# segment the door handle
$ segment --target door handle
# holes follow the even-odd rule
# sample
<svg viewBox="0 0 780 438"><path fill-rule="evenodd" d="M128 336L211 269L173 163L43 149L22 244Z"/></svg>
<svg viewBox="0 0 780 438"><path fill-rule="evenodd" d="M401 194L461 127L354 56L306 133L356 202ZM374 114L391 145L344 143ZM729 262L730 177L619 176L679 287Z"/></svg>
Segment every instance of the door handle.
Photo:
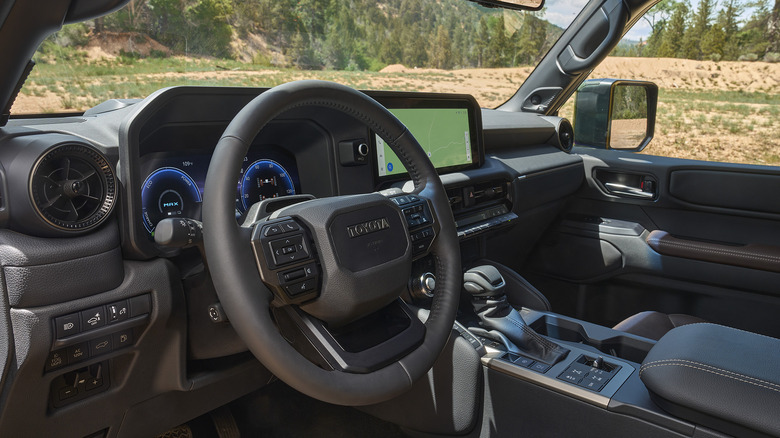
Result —
<svg viewBox="0 0 780 438"><path fill-rule="evenodd" d="M604 184L608 191L612 194L627 196L636 197L644 199L651 199L655 196L654 192L645 191L641 188L637 187L633 187L622 184L612 182L608 182Z"/></svg>

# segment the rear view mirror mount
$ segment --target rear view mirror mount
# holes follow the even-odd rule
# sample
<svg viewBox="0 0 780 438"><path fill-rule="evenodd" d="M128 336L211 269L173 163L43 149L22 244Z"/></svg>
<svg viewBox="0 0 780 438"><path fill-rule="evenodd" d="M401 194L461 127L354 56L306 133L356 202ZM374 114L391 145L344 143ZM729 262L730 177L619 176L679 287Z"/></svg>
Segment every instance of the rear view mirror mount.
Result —
<svg viewBox="0 0 780 438"><path fill-rule="evenodd" d="M593 79L584 82L578 89L575 101L574 119L575 139L576 145L604 149L615 149L639 152L653 139L657 108L658 86L651 82L611 79Z"/></svg>

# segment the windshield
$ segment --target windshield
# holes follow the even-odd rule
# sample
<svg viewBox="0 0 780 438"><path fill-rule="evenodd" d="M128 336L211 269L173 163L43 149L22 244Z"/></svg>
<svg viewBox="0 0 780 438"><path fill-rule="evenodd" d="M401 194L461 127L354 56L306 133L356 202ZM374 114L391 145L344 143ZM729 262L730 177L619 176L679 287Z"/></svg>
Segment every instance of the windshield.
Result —
<svg viewBox="0 0 780 438"><path fill-rule="evenodd" d="M463 0L132 0L126 7L106 17L82 23L68 25L43 43L34 57L37 64L13 107L13 114L79 112L111 98L143 98L159 88L176 85L207 85L269 87L292 80L314 78L334 81L361 89L466 93L474 95L482 107L496 107L510 98L582 7L561 1L549 2L555 9L530 12L491 9Z"/></svg>

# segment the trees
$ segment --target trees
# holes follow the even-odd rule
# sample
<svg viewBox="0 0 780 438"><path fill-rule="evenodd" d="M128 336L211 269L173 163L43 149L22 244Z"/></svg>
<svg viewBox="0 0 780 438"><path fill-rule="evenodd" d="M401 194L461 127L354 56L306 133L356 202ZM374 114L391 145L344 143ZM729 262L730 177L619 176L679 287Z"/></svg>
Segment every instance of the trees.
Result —
<svg viewBox="0 0 780 438"><path fill-rule="evenodd" d="M437 29L436 36L431 52L431 56L430 58L434 67L441 69L449 69L452 65L452 43L447 28L443 25L439 25Z"/></svg>
<svg viewBox="0 0 780 438"><path fill-rule="evenodd" d="M766 53L780 53L780 0L775 0L767 25L767 44Z"/></svg>
<svg viewBox="0 0 780 438"><path fill-rule="evenodd" d="M660 45L657 52L657 56L662 57L677 57L682 55L683 37L686 33L686 18L689 12L688 8L685 3L680 2L675 5L668 25L663 32Z"/></svg>
<svg viewBox="0 0 780 438"><path fill-rule="evenodd" d="M513 38L513 45L515 53L515 58L512 65L531 65L535 64L539 57L543 55L542 51L546 38L546 26L542 19L530 12L525 12L523 17L522 26L520 30L516 32L516 38Z"/></svg>

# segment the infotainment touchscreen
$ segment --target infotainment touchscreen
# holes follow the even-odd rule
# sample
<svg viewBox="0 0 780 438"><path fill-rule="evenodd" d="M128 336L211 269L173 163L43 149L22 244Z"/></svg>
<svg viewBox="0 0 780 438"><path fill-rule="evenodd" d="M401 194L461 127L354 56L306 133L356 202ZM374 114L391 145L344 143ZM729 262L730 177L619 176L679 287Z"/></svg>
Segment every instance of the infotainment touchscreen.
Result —
<svg viewBox="0 0 780 438"><path fill-rule="evenodd" d="M476 111L470 100L462 99L445 100L407 99L377 99L382 103L403 123L418 141L439 173L479 166L481 159L477 128ZM376 135L375 140L376 148L377 176L382 179L406 174L407 170L396 155L383 139Z"/></svg>
<svg viewBox="0 0 780 438"><path fill-rule="evenodd" d="M473 164L471 141L471 136L467 110L450 108L416 108L412 109L389 109L405 125L418 141L434 165L438 169L454 166ZM406 173L406 169L400 162L397 156L378 135L376 139L377 149L378 175L382 176Z"/></svg>

